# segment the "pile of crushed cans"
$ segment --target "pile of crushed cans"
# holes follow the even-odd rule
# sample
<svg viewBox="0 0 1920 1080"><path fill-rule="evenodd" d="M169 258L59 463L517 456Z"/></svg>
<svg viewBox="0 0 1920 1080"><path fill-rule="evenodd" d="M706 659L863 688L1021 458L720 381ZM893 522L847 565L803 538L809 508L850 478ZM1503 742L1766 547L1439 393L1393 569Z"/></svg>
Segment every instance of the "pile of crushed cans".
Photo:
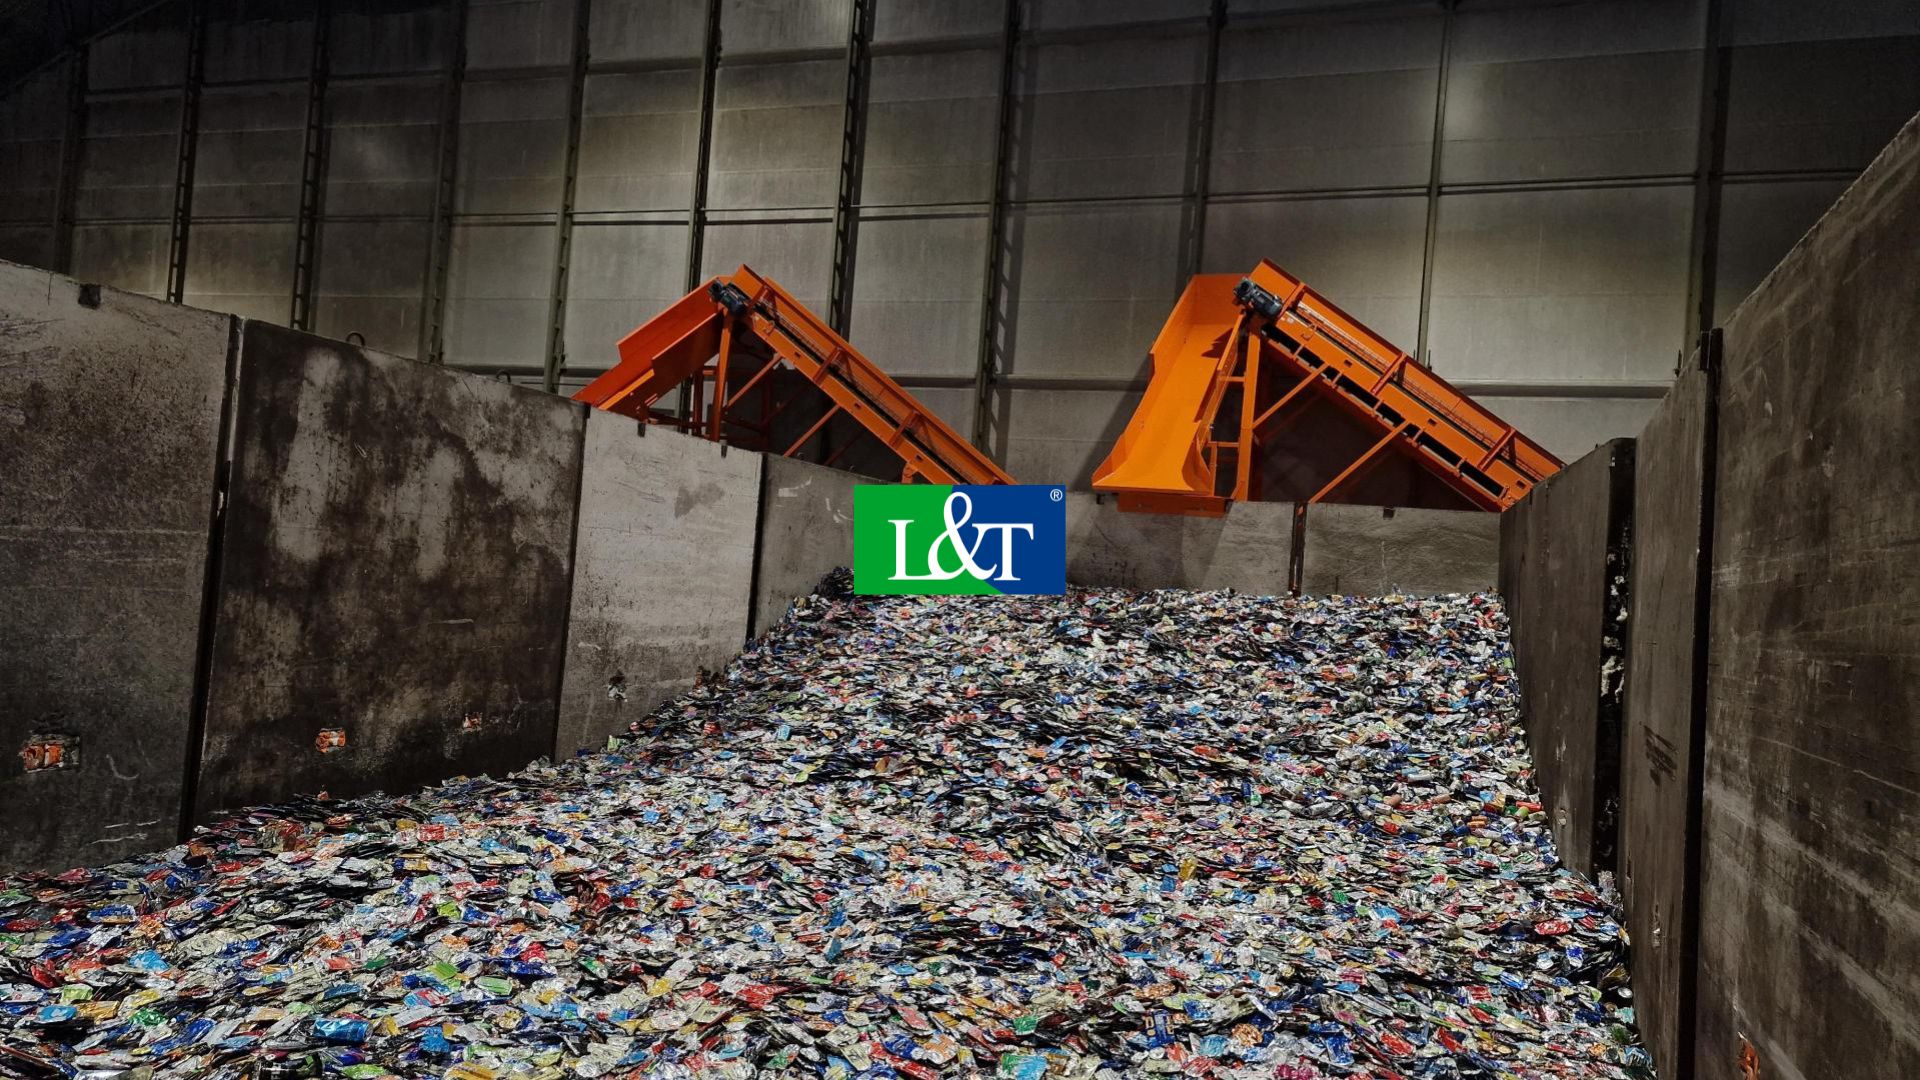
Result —
<svg viewBox="0 0 1920 1080"><path fill-rule="evenodd" d="M1075 591L1064 597L853 597L838 574L723 672L594 753L501 778L461 778L422 792L260 807L203 830L190 844L116 866L0 881L0 1074L54 1077L793 1077L887 1080L996 1075L1021 1080L1142 1076L1444 1078L1650 1077L1622 967L1626 942L1609 884L1584 881L1557 864L1518 725L1504 614L1495 597L1280 599L1222 593Z"/></svg>

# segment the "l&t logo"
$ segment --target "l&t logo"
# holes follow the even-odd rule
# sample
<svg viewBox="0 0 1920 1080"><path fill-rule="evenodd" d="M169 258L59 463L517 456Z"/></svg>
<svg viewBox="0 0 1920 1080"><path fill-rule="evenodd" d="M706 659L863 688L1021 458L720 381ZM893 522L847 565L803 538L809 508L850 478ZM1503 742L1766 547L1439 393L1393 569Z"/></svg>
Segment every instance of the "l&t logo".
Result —
<svg viewBox="0 0 1920 1080"><path fill-rule="evenodd" d="M862 595L1060 594L1065 591L1065 505L1063 488L1042 485L857 485L855 489L855 592Z"/></svg>

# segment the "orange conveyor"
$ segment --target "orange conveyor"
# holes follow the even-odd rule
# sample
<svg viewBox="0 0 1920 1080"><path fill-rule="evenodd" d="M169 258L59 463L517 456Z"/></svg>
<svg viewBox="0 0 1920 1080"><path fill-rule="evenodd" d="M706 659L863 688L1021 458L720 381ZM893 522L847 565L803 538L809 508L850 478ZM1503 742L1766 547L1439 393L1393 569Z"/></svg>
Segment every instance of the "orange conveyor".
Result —
<svg viewBox="0 0 1920 1080"><path fill-rule="evenodd" d="M1229 502L1257 496L1261 434L1309 395L1331 402L1376 434L1370 448L1324 483L1307 502L1326 502L1392 451L1414 460L1473 506L1495 512L1511 505L1561 467L1559 459L1277 265L1264 260L1247 276L1211 274L1193 277L1152 347L1150 382L1129 423L1092 479L1096 490L1117 493L1122 509L1206 515L1223 514Z"/></svg>
<svg viewBox="0 0 1920 1080"><path fill-rule="evenodd" d="M948 426L779 285L743 265L734 273L712 279L619 341L619 363L573 396L593 407L683 429L708 439L731 441L794 456L840 414L850 417L901 459L901 482L920 480L938 484L1010 484L1011 476ZM770 377L784 364L829 399L829 408L782 451L770 443L776 417L807 393ZM684 415L655 408L664 395L684 386L688 398Z"/></svg>

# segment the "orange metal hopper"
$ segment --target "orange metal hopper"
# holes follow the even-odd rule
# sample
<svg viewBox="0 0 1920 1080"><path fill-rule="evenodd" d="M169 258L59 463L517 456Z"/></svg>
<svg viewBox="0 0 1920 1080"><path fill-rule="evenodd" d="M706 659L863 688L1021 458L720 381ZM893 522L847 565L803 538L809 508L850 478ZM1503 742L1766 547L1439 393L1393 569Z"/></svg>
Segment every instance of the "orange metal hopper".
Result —
<svg viewBox="0 0 1920 1080"><path fill-rule="evenodd" d="M828 398L830 405L818 419L780 453L793 457L839 414L850 416L901 459L901 480L943 484L1010 484L1011 477L931 412L776 283L743 266L733 274L716 277L628 335L618 344L620 363L574 395L574 400L651 423L675 426L701 436L769 450L775 419L797 400L793 385L771 377L783 363ZM664 395L685 385L686 416L655 408Z"/></svg>
<svg viewBox="0 0 1920 1080"><path fill-rule="evenodd" d="M1470 505L1495 512L1511 505L1562 465L1553 455L1278 266L1264 259L1248 276L1198 275L1191 280L1152 348L1152 380L1126 428L1092 478L1097 490L1117 493L1122 509L1207 515L1222 514L1230 501L1258 497L1261 433L1310 393L1332 402L1376 435L1369 449L1326 481L1307 502L1327 501L1394 450L1420 464Z"/></svg>

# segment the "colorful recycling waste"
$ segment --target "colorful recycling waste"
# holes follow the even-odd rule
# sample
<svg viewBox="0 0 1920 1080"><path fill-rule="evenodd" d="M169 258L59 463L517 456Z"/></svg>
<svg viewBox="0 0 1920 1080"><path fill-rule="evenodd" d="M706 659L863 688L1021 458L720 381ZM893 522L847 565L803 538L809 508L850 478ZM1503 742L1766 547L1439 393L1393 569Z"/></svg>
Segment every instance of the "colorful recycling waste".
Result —
<svg viewBox="0 0 1920 1080"><path fill-rule="evenodd" d="M0 1072L54 1076L746 1077L761 1074L871 1080L992 1075L1020 1080L1126 1076L1451 1078L1648 1077L1622 966L1626 943L1611 893L1557 866L1518 729L1503 613L1494 597L1287 600L1220 593L1090 591L1059 597L851 597L842 572L719 676L650 715L605 752L399 796L299 801L238 815L149 860L0 882Z"/></svg>

